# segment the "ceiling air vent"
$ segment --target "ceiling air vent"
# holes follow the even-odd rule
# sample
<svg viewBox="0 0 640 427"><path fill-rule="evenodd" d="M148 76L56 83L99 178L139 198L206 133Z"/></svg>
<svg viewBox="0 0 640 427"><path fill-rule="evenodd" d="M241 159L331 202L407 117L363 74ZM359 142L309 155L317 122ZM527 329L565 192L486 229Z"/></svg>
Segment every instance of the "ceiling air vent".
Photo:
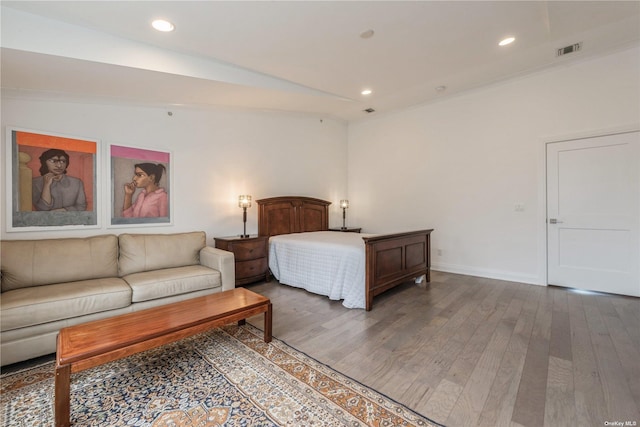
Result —
<svg viewBox="0 0 640 427"><path fill-rule="evenodd" d="M372 108L368 108L364 110L363 111L367 113L372 113L376 111Z"/></svg>
<svg viewBox="0 0 640 427"><path fill-rule="evenodd" d="M582 42L581 42L561 48L557 49L556 56L558 57L575 52L580 51L582 47Z"/></svg>

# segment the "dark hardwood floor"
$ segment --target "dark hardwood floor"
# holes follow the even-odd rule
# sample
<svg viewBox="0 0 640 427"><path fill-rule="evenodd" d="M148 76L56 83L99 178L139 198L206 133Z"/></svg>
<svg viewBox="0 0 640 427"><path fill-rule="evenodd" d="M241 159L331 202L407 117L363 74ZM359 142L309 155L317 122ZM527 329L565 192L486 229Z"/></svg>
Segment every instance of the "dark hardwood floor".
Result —
<svg viewBox="0 0 640 427"><path fill-rule="evenodd" d="M583 295L564 288L529 285L453 274L433 272L431 284L408 283L377 297L372 312L344 308L341 303L272 281L248 286L253 290L269 297L274 305L273 330L274 336L347 375L389 396L437 422L450 426L606 426L618 421L631 427L640 424L640 299L610 295ZM254 326L262 327L262 317L249 320Z"/></svg>

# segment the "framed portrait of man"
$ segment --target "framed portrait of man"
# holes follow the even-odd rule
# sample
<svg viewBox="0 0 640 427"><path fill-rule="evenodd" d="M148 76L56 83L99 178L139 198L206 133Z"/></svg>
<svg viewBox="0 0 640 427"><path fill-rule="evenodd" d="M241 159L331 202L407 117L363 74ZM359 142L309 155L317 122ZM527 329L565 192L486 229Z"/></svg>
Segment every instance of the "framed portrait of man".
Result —
<svg viewBox="0 0 640 427"><path fill-rule="evenodd" d="M171 153L166 151L145 149L111 144L109 148L109 153L111 176L111 189L110 226L115 227L125 226L166 225L172 225L171 180Z"/></svg>
<svg viewBox="0 0 640 427"><path fill-rule="evenodd" d="M9 199L7 205L7 231L52 230L63 228L99 228L99 200L97 180L99 163L98 158L99 152L97 140L7 127L7 162L6 167Z"/></svg>

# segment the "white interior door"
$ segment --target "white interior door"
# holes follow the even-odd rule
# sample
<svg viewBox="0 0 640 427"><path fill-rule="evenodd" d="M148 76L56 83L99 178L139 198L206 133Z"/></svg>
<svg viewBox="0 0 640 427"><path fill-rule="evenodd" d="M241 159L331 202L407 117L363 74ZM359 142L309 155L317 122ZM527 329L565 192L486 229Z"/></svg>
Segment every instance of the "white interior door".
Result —
<svg viewBox="0 0 640 427"><path fill-rule="evenodd" d="M625 133L547 144L547 228L548 284L635 296L640 296L640 132Z"/></svg>

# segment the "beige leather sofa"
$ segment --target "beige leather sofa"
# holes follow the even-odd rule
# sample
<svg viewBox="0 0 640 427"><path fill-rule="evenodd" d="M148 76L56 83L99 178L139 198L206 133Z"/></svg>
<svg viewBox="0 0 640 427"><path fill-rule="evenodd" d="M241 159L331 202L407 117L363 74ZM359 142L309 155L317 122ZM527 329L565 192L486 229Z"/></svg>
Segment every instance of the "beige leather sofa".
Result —
<svg viewBox="0 0 640 427"><path fill-rule="evenodd" d="M5 365L56 352L56 335L61 328L89 321L131 312L234 288L235 284L234 259L233 253L207 246L205 232L174 234L138 234L102 235L84 238L68 238L41 240L5 240L0 243L1 271L2 275L1 284L0 312L1 364Z"/></svg>

